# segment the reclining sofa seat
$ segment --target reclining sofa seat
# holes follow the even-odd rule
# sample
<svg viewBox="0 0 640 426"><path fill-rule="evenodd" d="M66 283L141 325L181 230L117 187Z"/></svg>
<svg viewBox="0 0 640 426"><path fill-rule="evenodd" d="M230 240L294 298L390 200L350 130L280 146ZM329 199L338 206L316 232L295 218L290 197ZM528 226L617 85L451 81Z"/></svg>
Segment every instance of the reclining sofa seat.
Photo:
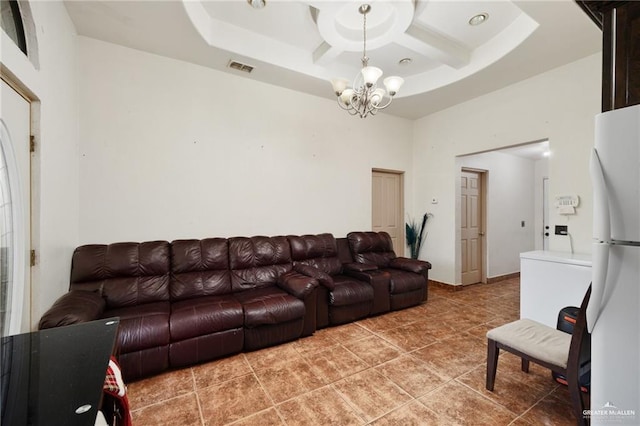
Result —
<svg viewBox="0 0 640 426"><path fill-rule="evenodd" d="M103 308L95 311L96 317L83 320L92 320L101 318L120 317L117 341L118 358L126 378L134 378L157 373L169 367L169 356L170 332L169 326L170 310L169 278L170 272L170 244L165 240L139 243L118 243L107 245L87 245L79 247L74 251L72 259L70 291L68 299L71 303L84 296L86 301L89 294L96 295L104 300ZM47 328L46 315L41 323L39 328Z"/></svg>
<svg viewBox="0 0 640 426"><path fill-rule="evenodd" d="M171 341L169 351L171 366L184 366L210 360L242 351L244 343L244 314L242 304L233 296L229 263L228 241L223 237L198 240L176 240L171 243L171 278L170 285L171 307L170 327Z"/></svg>
<svg viewBox="0 0 640 426"><path fill-rule="evenodd" d="M257 237L235 237L229 239L229 257L231 277L231 287L235 297L242 305L244 313L244 350L253 350L281 343L312 334L316 328L316 294L317 280L293 271L290 244L285 236L271 237L255 236Z"/></svg>
<svg viewBox="0 0 640 426"><path fill-rule="evenodd" d="M393 249L392 240L387 232L351 232L346 236L355 262L365 265L369 265L389 274L389 302L391 310L397 310L420 304L422 301L426 301L428 296L428 271L432 265L428 262L401 257L397 257ZM362 272L366 274L367 270Z"/></svg>
<svg viewBox="0 0 640 426"><path fill-rule="evenodd" d="M317 308L316 327L320 328L347 323L366 317L371 313L374 295L373 289L367 282L358 280L343 273L342 263L338 256L336 239L329 233L314 235L288 236L295 270L318 280L319 284L317 291Z"/></svg>

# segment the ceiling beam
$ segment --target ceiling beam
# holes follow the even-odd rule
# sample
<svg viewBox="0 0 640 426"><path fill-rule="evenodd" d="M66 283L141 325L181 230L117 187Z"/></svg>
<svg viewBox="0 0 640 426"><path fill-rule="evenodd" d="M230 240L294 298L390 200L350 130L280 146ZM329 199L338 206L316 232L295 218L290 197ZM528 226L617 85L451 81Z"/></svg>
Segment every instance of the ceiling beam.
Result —
<svg viewBox="0 0 640 426"><path fill-rule="evenodd" d="M470 58L470 51L466 48L455 42L435 32L426 30L415 25L411 25L404 34L400 35L395 41L399 44L416 52L437 60L447 65L457 69L461 68L469 64Z"/></svg>

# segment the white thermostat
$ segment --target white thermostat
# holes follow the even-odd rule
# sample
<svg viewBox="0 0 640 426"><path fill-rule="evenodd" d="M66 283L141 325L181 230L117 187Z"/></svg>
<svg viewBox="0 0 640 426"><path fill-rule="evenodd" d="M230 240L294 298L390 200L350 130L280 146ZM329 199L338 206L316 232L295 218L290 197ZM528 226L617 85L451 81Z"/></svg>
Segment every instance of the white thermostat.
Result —
<svg viewBox="0 0 640 426"><path fill-rule="evenodd" d="M575 214L575 208L579 206L579 195L563 195L561 196L555 196L555 206L557 209L559 214L564 215L571 215Z"/></svg>

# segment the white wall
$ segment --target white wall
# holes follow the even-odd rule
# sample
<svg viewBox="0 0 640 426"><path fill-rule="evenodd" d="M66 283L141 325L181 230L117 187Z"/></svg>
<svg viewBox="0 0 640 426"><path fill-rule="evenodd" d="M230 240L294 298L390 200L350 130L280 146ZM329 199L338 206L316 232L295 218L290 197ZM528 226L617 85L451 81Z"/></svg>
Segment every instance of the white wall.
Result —
<svg viewBox="0 0 640 426"><path fill-rule="evenodd" d="M456 180L457 184L456 199L456 248L457 264L460 265L460 225L461 221L460 208L460 173L462 168L472 168L486 171L485 176L487 180L485 197L486 201L486 277L490 279L520 271L519 252L534 250L534 161L501 152L488 152L480 154L458 157L456 161ZM526 226L520 225L523 220Z"/></svg>
<svg viewBox="0 0 640 426"><path fill-rule="evenodd" d="M72 252L78 242L79 201L78 196L78 164L76 40L75 30L62 2L28 2L33 20L37 42L37 60L31 62L14 47L7 45L3 36L2 54L0 59L9 79L32 98L32 133L36 136L37 150L32 159L32 197L33 201L32 224L32 247L36 249L38 254L36 267L32 268L31 299L31 324L24 324L23 331L36 327L40 317L60 295L67 291L69 283L69 267ZM38 70L32 63L39 64Z"/></svg>
<svg viewBox="0 0 640 426"><path fill-rule="evenodd" d="M373 118L361 119L350 116L331 101L276 87L180 61L154 55L79 36L80 64L80 243L104 243L155 239L202 238L215 236L292 234L330 232L340 237L353 230L371 229L371 168L381 168L405 171L405 195L412 194L411 151L413 125L411 121L381 114ZM412 209L408 195L407 212Z"/></svg>
<svg viewBox="0 0 640 426"><path fill-rule="evenodd" d="M572 192L581 196L581 203L578 214L569 218L560 216L551 208L551 224L568 224L574 240L575 252L589 253L591 240L591 187L588 171L588 159L594 136L594 116L600 111L601 57L599 53L497 91L416 120L414 130L414 205L417 212L427 208L434 213L424 253L429 253L428 259L434 266L430 274L433 279L449 283L459 283L456 247L456 220L455 213L456 175L455 156L489 150L549 138L551 154L549 161L550 197ZM569 251L568 240L564 237L551 237L550 250ZM429 204L432 197L440 199L437 205Z"/></svg>

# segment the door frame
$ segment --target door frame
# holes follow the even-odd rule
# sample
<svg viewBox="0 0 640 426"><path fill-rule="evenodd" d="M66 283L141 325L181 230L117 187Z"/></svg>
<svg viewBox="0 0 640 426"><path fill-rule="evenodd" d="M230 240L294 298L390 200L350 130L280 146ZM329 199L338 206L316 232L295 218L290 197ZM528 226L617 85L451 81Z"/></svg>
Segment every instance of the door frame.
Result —
<svg viewBox="0 0 640 426"><path fill-rule="evenodd" d="M542 182L542 210L543 208L542 217L542 250L549 250L550 230L549 203L549 177L543 177Z"/></svg>
<svg viewBox="0 0 640 426"><path fill-rule="evenodd" d="M40 230L36 224L34 218L39 209L39 192L36 193L34 182L36 182L36 173L37 164L34 159L34 151L29 152L28 169L28 181L24 182L24 186L19 192L29 191L29 208L27 212L22 211L28 217L28 221L18 226L21 231L17 233L23 237L28 236L25 242L24 240L26 251L25 258L19 257L19 261L23 263L27 274L24 285L21 292L22 301L21 318L18 332L27 332L32 330L34 325L34 275L35 269L30 254L35 248L36 237L35 232ZM0 74L0 80L13 90L29 104L29 132L30 138L35 137L34 124L37 120L39 111L38 108L39 104L37 98L25 87L14 79L7 73L3 70ZM26 141L26 143L31 143L31 141Z"/></svg>
<svg viewBox="0 0 640 426"><path fill-rule="evenodd" d="M456 280L458 285L462 285L461 227L462 227L461 206L461 186L462 172L470 172L479 174L480 184L480 197L481 231L482 235L481 244L481 283L487 283L487 271L488 267L487 243L488 239L487 228L487 199L488 177L489 171L485 169L480 169L468 167L461 167L457 175L456 184L456 219L457 223L456 230Z"/></svg>
<svg viewBox="0 0 640 426"><path fill-rule="evenodd" d="M373 173L383 173L396 175L399 177L400 185L400 205L398 206L399 210L400 226L401 247L394 247L394 250L397 256L402 257L405 253L406 240L405 229L405 211L404 207L405 201L405 181L404 177L405 173L404 171L380 168L371 168L371 198L370 202L371 210L371 229L373 229Z"/></svg>

